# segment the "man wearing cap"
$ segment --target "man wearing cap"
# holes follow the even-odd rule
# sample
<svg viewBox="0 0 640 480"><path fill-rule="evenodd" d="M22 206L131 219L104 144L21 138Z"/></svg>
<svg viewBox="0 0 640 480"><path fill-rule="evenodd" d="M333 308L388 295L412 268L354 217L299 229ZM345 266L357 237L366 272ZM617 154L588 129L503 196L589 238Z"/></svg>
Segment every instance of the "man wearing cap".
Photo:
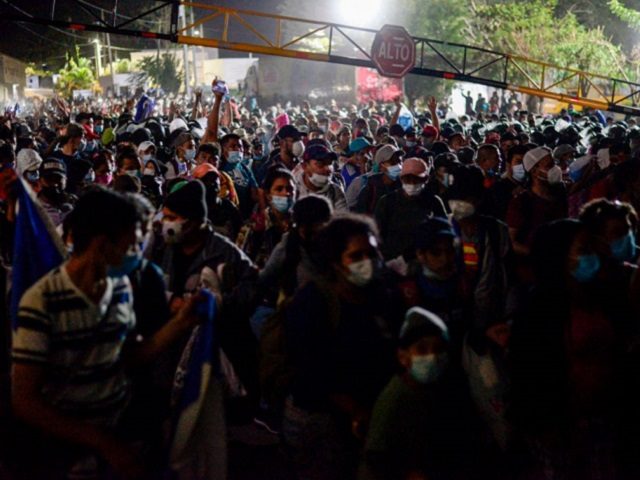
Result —
<svg viewBox="0 0 640 480"><path fill-rule="evenodd" d="M477 456L474 454L473 415L465 387L455 377L455 353L451 349L448 329L442 319L432 312L419 307L414 307L407 311L399 333L397 355L402 368L400 372L392 378L378 398L372 412L359 478L365 480L456 478L472 478Z"/></svg>
<svg viewBox="0 0 640 480"><path fill-rule="evenodd" d="M373 160L373 166L372 171L355 179L347 191L346 195L349 208L358 212L363 213L373 214L376 205L380 198L393 191L401 188L400 176L402 165L403 152L394 146L389 144L381 146L375 154Z"/></svg>
<svg viewBox="0 0 640 480"><path fill-rule="evenodd" d="M332 179L333 167L333 163L337 158L336 154L323 145L313 145L306 149L303 156L302 168L294 174L299 193L298 200L312 194L319 195L327 198L331 203L335 211L342 212L348 211L346 199L344 191L341 185L337 183Z"/></svg>
<svg viewBox="0 0 640 480"><path fill-rule="evenodd" d="M297 166L304 151L304 144L301 140L301 133L294 125L284 125L277 133L276 138L279 148L278 152L273 154L266 169L273 168L284 168L291 171Z"/></svg>
<svg viewBox="0 0 640 480"><path fill-rule="evenodd" d="M422 146L430 150L433 144L437 139L439 135L439 131L435 126L431 125L425 125L422 131L421 138L422 142Z"/></svg>
<svg viewBox="0 0 640 480"><path fill-rule="evenodd" d="M404 150L407 158L416 157L417 155L417 150L420 146L417 139L416 133L416 129L414 127L410 127L405 130L405 145Z"/></svg>
<svg viewBox="0 0 640 480"><path fill-rule="evenodd" d="M523 158L524 168L530 180L530 187L519 195L512 198L507 209L506 222L509 227L509 232L515 254L528 257L535 233L540 226L551 221L567 217L568 213L567 197L562 178L562 170L555 163L552 157L552 151L546 147L537 147L527 152Z"/></svg>
<svg viewBox="0 0 640 480"><path fill-rule="evenodd" d="M351 142L347 156L347 161L340 171L340 173L345 183L345 188L348 189L354 179L365 173L370 156L369 152L371 148L370 142L365 137L359 137Z"/></svg>
<svg viewBox="0 0 640 480"><path fill-rule="evenodd" d="M343 126L338 130L337 135L337 143L333 147L334 151L339 155L345 155L349 150L349 146L351 142L352 137L351 130L349 126Z"/></svg>
<svg viewBox="0 0 640 480"><path fill-rule="evenodd" d="M413 234L418 224L432 216L445 217L446 213L442 200L425 189L429 171L427 164L420 158L410 158L403 162L400 175L402 187L380 198L375 208L375 217L379 227L382 240L382 252L385 259L390 260L402 255L406 258L412 258L411 250Z"/></svg>
<svg viewBox="0 0 640 480"><path fill-rule="evenodd" d="M184 296L194 292L204 284L222 298L221 311L225 324L232 330L223 332L230 335L222 340L230 342L226 351L233 362L243 347L243 337L234 334L249 328L247 319L252 311L254 301L257 270L249 258L230 241L226 237L214 232L209 223L205 185L199 180L192 180L176 187L164 202L162 224L162 236L164 243L159 250L155 251L153 260L165 271L168 295L179 303ZM252 344L244 342L244 348ZM242 367L234 364L238 370ZM242 378L249 382L251 378Z"/></svg>

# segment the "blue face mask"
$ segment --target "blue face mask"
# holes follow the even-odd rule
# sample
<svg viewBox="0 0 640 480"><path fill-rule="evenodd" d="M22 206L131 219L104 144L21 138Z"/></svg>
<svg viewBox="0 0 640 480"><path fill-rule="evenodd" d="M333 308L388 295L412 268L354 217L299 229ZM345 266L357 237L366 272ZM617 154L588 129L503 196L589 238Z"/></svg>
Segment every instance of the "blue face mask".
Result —
<svg viewBox="0 0 640 480"><path fill-rule="evenodd" d="M633 260L636 255L636 243L634 234L631 230L628 234L614 241L610 245L610 249L614 259L621 262L628 262Z"/></svg>
<svg viewBox="0 0 640 480"><path fill-rule="evenodd" d="M601 264L598 255L594 254L588 254L578 256L578 265L572 273L572 275L579 283L585 283L594 279L600 268Z"/></svg>
<svg viewBox="0 0 640 480"><path fill-rule="evenodd" d="M426 384L434 382L440 378L448 365L448 356L445 352L440 354L433 354L416 356L412 356L411 361L411 367L410 372L412 377L418 382L422 384Z"/></svg>
<svg viewBox="0 0 640 480"><path fill-rule="evenodd" d="M393 165L389 167L388 167L386 171L386 173L387 177L394 181L398 179L400 176L402 168L400 165Z"/></svg>
<svg viewBox="0 0 640 480"><path fill-rule="evenodd" d="M294 199L291 197L279 196L273 195L271 201L271 203L276 210L282 213L286 213L290 211L294 203Z"/></svg>
<svg viewBox="0 0 640 480"><path fill-rule="evenodd" d="M227 157L227 161L231 164L236 164L240 163L243 159L243 156L241 152L237 151L232 151L228 153Z"/></svg>
<svg viewBox="0 0 640 480"><path fill-rule="evenodd" d="M109 266L107 270L107 275L112 278L117 278L129 275L132 272L140 265L141 261L141 252L136 252L134 253L128 253L124 258L121 264L117 266Z"/></svg>

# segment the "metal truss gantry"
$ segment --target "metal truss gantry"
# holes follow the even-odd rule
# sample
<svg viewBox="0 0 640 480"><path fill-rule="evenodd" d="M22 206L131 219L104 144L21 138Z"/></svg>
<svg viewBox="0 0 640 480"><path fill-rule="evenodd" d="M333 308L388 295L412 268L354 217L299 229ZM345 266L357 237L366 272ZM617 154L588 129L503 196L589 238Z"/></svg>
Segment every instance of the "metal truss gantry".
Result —
<svg viewBox="0 0 640 480"><path fill-rule="evenodd" d="M134 16L126 17L118 13L118 0L113 0L113 9L107 10L98 8L83 0L56 0L52 0L51 16L47 17L23 10L10 0L0 0L0 21L24 22L74 31L98 32L170 41L176 43L300 59L364 67L375 68L370 55L370 48L377 30L321 21L213 5L191 1L160 0L151 8ZM640 115L640 84L625 80L560 66L536 60L478 47L418 37L413 37L416 47L416 63L410 73L456 81L480 84L588 107L625 114ZM62 3L74 6L77 17L71 20L58 18L56 13ZM188 9L193 20L179 24L179 16ZM150 22L149 18L156 18L162 11L168 20L162 24ZM203 26L207 34L199 36L195 33Z"/></svg>

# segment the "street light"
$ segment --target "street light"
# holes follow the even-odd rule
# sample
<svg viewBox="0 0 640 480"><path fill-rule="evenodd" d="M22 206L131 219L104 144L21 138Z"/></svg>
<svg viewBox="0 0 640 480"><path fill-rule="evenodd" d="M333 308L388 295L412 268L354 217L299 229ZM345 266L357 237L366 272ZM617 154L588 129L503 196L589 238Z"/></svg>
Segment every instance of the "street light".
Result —
<svg viewBox="0 0 640 480"><path fill-rule="evenodd" d="M348 24L359 26L365 26L370 27L372 21L374 21L379 14L382 6L382 0L339 0L339 6L342 19Z"/></svg>

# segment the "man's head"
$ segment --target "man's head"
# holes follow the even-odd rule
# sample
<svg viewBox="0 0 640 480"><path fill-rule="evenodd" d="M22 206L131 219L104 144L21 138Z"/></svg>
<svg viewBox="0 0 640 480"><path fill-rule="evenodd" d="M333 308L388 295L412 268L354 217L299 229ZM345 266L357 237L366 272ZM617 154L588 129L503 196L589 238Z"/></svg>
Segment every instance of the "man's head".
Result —
<svg viewBox="0 0 640 480"><path fill-rule="evenodd" d="M371 156L370 154L371 146L370 142L363 137L358 137L351 142L349 146L349 151L350 155L349 162L350 163L357 166L361 169L361 172L364 172L364 168Z"/></svg>
<svg viewBox="0 0 640 480"><path fill-rule="evenodd" d="M314 145L305 150L304 154L302 167L306 178L315 188L320 189L325 187L329 182L331 173L333 172L332 164L337 159L337 155L327 148L321 145Z"/></svg>
<svg viewBox="0 0 640 480"><path fill-rule="evenodd" d="M45 160L40 168L40 170L42 194L49 198L50 201L59 201L64 194L67 182L67 170L64 162L56 158L52 157Z"/></svg>
<svg viewBox="0 0 640 480"><path fill-rule="evenodd" d="M167 198L163 207L163 237L166 243L171 244L177 244L192 240L198 233L205 222L208 214L206 199L206 190L204 184L199 180L193 180L188 182L186 181L181 184L176 184Z"/></svg>
<svg viewBox="0 0 640 480"><path fill-rule="evenodd" d="M413 157L408 159L403 162L400 177L404 192L407 196L412 197L419 195L422 191L428 179L429 170L427 164L421 159Z"/></svg>
<svg viewBox="0 0 640 480"><path fill-rule="evenodd" d="M448 220L445 218L433 217L422 223L416 228L415 239L416 258L422 267L423 273L429 280L442 281L450 279L456 272L456 234Z"/></svg>
<svg viewBox="0 0 640 480"><path fill-rule="evenodd" d="M177 156L184 161L192 162L195 161L196 152L196 148L195 141L192 135L188 132L184 132L179 134L174 141L174 146Z"/></svg>
<svg viewBox="0 0 640 480"><path fill-rule="evenodd" d="M125 254L137 245L139 227L136 206L131 200L120 194L100 188L88 192L80 197L74 209L70 214L69 222L74 256L81 256L89 252L92 262L97 262L109 266L114 266L122 264Z"/></svg>
<svg viewBox="0 0 640 480"><path fill-rule="evenodd" d="M445 373L448 363L448 352L449 338L448 329L440 317L420 307L413 307L406 313L404 322L401 328L398 341L398 360L413 380L420 384L427 384L435 382Z"/></svg>
<svg viewBox="0 0 640 480"><path fill-rule="evenodd" d="M142 168L142 164L135 149L131 147L127 147L120 150L116 160L116 174L119 176L123 175L140 176L140 172Z"/></svg>
<svg viewBox="0 0 640 480"><path fill-rule="evenodd" d="M493 175L499 172L501 155L499 149L495 145L489 144L485 144L478 147L476 158L476 163L483 171L487 175Z"/></svg>
<svg viewBox="0 0 640 480"><path fill-rule="evenodd" d="M562 171L560 167L556 166L552 156L552 151L546 147L537 147L528 151L523 158L523 163L525 170L531 177L533 186L546 186L558 183L562 181Z"/></svg>
<svg viewBox="0 0 640 480"><path fill-rule="evenodd" d="M394 181L398 179L401 173L403 152L396 147L388 144L380 147L376 152L373 159L373 171L377 173L378 172L384 173L388 178Z"/></svg>
<svg viewBox="0 0 640 480"><path fill-rule="evenodd" d="M474 217L478 209L484 198L485 193L484 182L484 175L481 169L473 164L468 166L459 166L456 170L454 176L454 181L448 191L449 200L448 201L453 218L457 221L462 221Z"/></svg>
<svg viewBox="0 0 640 480"><path fill-rule="evenodd" d="M284 125L278 132L277 136L276 136L278 143L281 152L286 152L290 156L294 156L294 146L301 138L301 133L295 126L291 125Z"/></svg>
<svg viewBox="0 0 640 480"><path fill-rule="evenodd" d="M233 133L231 133L224 136L220 139L220 145L222 149L222 158L228 162L232 164L236 164L240 162L243 158L244 150L242 142L240 137Z"/></svg>

